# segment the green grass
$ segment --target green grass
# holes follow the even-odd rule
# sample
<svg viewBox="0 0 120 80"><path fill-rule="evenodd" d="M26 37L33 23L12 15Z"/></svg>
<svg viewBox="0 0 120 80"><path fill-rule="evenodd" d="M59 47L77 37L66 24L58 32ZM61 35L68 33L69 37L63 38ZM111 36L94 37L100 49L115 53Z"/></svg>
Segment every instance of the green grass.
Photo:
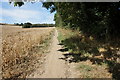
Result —
<svg viewBox="0 0 120 80"><path fill-rule="evenodd" d="M78 69L82 75L81 74L82 78L100 77L109 76L107 73L109 73L104 69L106 68L111 69L109 70L114 69L113 67L115 63L116 62L114 62L111 60L104 60L104 57L108 57L109 59L109 56L103 55L103 57L101 57L101 54L108 54L109 51L109 55L110 54L109 50L109 46L108 46L105 44L100 43L93 39L92 40L88 37L83 35L84 34L81 34L77 31L73 31L68 29L66 30L67 29L62 29L58 28L58 39L61 44L63 44L64 48L67 48L69 52L70 53L74 54L71 56L73 57L71 62L77 62L75 63L84 62L85 64L82 64L80 63ZM105 48L107 51L103 52L105 53L99 51L99 47L100 49L101 47ZM89 63L86 65L86 62L88 59L90 62L90 66ZM105 74L102 74L101 75L101 69L103 73L105 72ZM95 69L93 65L92 67L91 64L92 62L92 65L95 64ZM98 69L99 67L100 66L101 66L100 70ZM114 74L117 74L117 70L116 73ZM112 56L111 54L110 57ZM98 70L99 70L99 72L97 71Z"/></svg>
<svg viewBox="0 0 120 80"><path fill-rule="evenodd" d="M77 31L73 31L70 29L57 28L58 32L58 40L61 41L66 39L67 38L74 36L79 32Z"/></svg>
<svg viewBox="0 0 120 80"><path fill-rule="evenodd" d="M61 44L61 41L65 39L65 35L64 37L63 34L60 32L58 32L58 39Z"/></svg>
<svg viewBox="0 0 120 80"><path fill-rule="evenodd" d="M77 31L73 31L69 29L65 29L57 28L58 30L58 37L59 43L64 45L65 48L69 48L67 49L71 52L75 51L74 52L74 53L78 53L78 50L73 50L73 48L77 47L76 46L77 45L72 42L74 41L69 40L69 38L74 37L74 36L79 34L79 32ZM75 46L75 47L74 47L74 46Z"/></svg>
<svg viewBox="0 0 120 80"><path fill-rule="evenodd" d="M100 55L98 49L99 45L95 44L96 43L90 40L90 39L85 37L81 34L80 33L80 32L76 30L76 31L71 30L67 29L64 29L58 28L58 39L60 43L64 45L64 47L68 48L68 51L72 53L73 53L77 54L75 53L79 54L80 53L84 56L91 57L93 55Z"/></svg>
<svg viewBox="0 0 120 80"><path fill-rule="evenodd" d="M92 71L93 69L94 68L88 65L82 64L80 64L78 68L78 69L82 69L83 72Z"/></svg>
<svg viewBox="0 0 120 80"><path fill-rule="evenodd" d="M92 66L81 63L78 67L77 69L79 70L82 75L80 76L86 78L91 78L92 74L91 73L93 69L94 71L94 68Z"/></svg>

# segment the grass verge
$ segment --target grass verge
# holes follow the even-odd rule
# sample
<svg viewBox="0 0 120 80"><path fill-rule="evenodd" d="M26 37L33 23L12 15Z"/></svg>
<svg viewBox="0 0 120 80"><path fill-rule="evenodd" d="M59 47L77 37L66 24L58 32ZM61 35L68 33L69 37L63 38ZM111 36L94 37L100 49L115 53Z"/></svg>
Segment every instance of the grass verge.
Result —
<svg viewBox="0 0 120 80"><path fill-rule="evenodd" d="M119 46L113 46L108 43L102 43L98 42L91 36L88 37L84 35L78 31L67 29L62 28L58 28L58 30L59 34L58 39L60 43L60 44L64 46L66 52L66 47L69 53L65 55L63 55L67 58L72 58L68 60L70 61L68 62L73 63L79 63L84 62L83 65L79 65L81 66L85 66L80 68L79 68L81 72L82 69L84 73L79 77L83 76L81 77L84 78L89 78L87 77L94 78L108 78L113 77L111 78L119 79L120 77L120 65L119 61L116 60L119 59L120 59L119 55L117 55L117 52L120 48ZM90 65L91 66L94 65L97 67L95 68L96 69L92 69L91 68ZM89 61L88 65L87 65L86 65L88 60ZM86 76L85 73L88 75L90 76ZM98 76L93 76L93 75L97 75ZM102 67L98 67L96 66L100 66ZM88 70L91 69L91 70L90 71ZM86 67L88 66L89 66L90 67ZM63 49L62 51L64 51ZM89 73L87 72L91 72ZM84 68L85 67L87 68ZM100 71L97 71L98 70Z"/></svg>

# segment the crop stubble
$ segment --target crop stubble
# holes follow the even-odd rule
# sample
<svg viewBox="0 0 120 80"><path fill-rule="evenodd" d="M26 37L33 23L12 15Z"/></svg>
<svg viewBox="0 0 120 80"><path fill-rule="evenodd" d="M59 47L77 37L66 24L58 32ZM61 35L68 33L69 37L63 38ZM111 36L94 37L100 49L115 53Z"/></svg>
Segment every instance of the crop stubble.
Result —
<svg viewBox="0 0 120 80"><path fill-rule="evenodd" d="M40 57L43 55L41 54L35 54L37 50L36 47L37 46L38 46L45 41L45 40L50 38L50 36L52 33L54 29L55 28L48 27L50 28L25 28L25 29L18 27L6 26L2 26L2 32L3 30L2 37L2 61L3 59L2 66L2 77L5 78L18 77L20 76L23 78L26 74L24 73L28 71L29 72L32 70L30 66L30 65L33 66L32 63L33 60L31 59L36 59L36 57ZM23 74L25 75L23 76L20 75Z"/></svg>

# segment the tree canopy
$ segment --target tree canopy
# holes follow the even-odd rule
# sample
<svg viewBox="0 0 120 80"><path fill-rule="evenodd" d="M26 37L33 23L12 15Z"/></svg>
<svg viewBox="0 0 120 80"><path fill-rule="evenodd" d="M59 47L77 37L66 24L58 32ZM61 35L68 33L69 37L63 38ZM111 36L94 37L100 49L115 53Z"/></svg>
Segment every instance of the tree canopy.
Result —
<svg viewBox="0 0 120 80"><path fill-rule="evenodd" d="M56 26L67 27L74 29L79 29L84 33L88 35L88 34L100 39L101 37L102 39L105 38L110 39L120 37L119 33L120 31L119 26L120 28L120 22L119 20L120 16L120 12L119 7L120 9L120 3L116 2L109 2L105 3L101 2L76 2L62 2L52 3L54 2L49 3L45 2L47 3L43 3L43 6L50 10L50 12L52 12L56 11L55 18Z"/></svg>
<svg viewBox="0 0 120 80"><path fill-rule="evenodd" d="M91 35L97 39L104 39L109 40L119 38L120 36L119 31L120 33L120 28L119 30L120 24L119 25L120 21L119 22L120 15L120 3L118 2L43 2L43 7L50 10L51 13L55 11L56 11L56 13L54 17L55 23L55 25L59 27L63 27L75 29L79 29L81 31L85 34L89 36ZM15 6L21 6L25 3L21 2L15 2Z"/></svg>

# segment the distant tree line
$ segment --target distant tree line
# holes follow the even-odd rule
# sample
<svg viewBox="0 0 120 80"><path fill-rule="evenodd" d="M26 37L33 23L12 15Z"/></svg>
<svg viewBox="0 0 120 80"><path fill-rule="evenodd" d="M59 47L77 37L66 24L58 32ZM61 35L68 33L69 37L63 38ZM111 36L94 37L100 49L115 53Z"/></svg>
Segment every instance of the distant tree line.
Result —
<svg viewBox="0 0 120 80"><path fill-rule="evenodd" d="M23 26L23 23L14 23L14 25L21 26Z"/></svg>
<svg viewBox="0 0 120 80"><path fill-rule="evenodd" d="M20 26L22 26L22 28L27 28L40 27L54 27L56 25L52 24L33 24L29 22L25 23L22 23L18 24L20 23L15 23L15 25Z"/></svg>
<svg viewBox="0 0 120 80"><path fill-rule="evenodd" d="M32 27L54 27L56 25L52 24L32 24Z"/></svg>

